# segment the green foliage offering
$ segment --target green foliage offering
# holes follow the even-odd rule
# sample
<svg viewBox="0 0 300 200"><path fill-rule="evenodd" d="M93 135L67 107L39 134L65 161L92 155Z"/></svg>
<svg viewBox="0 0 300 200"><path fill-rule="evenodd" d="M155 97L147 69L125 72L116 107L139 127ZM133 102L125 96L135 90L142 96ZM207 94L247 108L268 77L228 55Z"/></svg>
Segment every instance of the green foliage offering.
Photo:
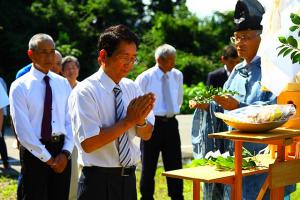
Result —
<svg viewBox="0 0 300 200"><path fill-rule="evenodd" d="M230 170L234 170L234 158L233 156L229 156L225 158L221 156L219 156L216 158L211 157L208 159L204 159L206 158L201 159L197 159L193 160L190 166L191 167L203 166L208 165L215 165L218 171L219 170L223 171ZM242 169L250 169L256 167L256 164L253 158L247 158L249 159L243 158L242 161Z"/></svg>
<svg viewBox="0 0 300 200"><path fill-rule="evenodd" d="M195 96L191 99L195 101L199 104L207 104L212 102L214 97L214 96L218 96L233 95L238 94L238 92L230 90L223 90L223 88L219 87L220 88L215 88L211 86L210 86L195 92L193 96Z"/></svg>
<svg viewBox="0 0 300 200"><path fill-rule="evenodd" d="M282 36L278 37L279 41L283 44L276 49L280 49L278 56L282 55L284 57L288 55L289 53L293 64L295 63L299 63L300 65L300 51L297 40L292 36L291 35L287 37ZM288 29L292 32L294 32L298 30L298 37L300 37L300 16L296 14L292 13L290 16L292 22L295 24Z"/></svg>
<svg viewBox="0 0 300 200"><path fill-rule="evenodd" d="M183 103L181 107L181 114L189 114L193 113L194 110L190 109L189 106L189 100L193 98L194 97L194 93L199 90L204 90L205 88L205 86L203 82L199 82L197 85L193 85L190 87L188 87L185 83L183 86Z"/></svg>

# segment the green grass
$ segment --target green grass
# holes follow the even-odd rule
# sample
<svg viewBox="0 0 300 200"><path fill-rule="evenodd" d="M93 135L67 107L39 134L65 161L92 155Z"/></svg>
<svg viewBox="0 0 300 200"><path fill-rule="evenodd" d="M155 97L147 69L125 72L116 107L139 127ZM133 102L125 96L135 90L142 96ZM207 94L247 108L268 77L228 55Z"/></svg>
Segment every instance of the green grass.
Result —
<svg viewBox="0 0 300 200"><path fill-rule="evenodd" d="M0 199L3 200L14 200L16 199L17 185L17 176L9 175L0 175Z"/></svg>
<svg viewBox="0 0 300 200"><path fill-rule="evenodd" d="M3 200L15 200L16 198L17 182L17 176L7 175L0 175L0 199ZM157 170L155 178L155 193L154 197L155 199L164 200L168 200L170 199L167 194L167 189L166 178L160 174L163 172L163 168L159 167ZM188 180L184 180L184 194L185 200L192 200L192 181ZM297 184L297 190L291 196L291 200L299 200L300 198L300 184ZM141 172L140 170L137 170L136 174L137 180L137 187L139 187L140 176ZM138 200L140 197L139 188L138 190Z"/></svg>
<svg viewBox="0 0 300 200"><path fill-rule="evenodd" d="M164 171L162 167L159 167L156 172L155 181L155 190L154 199L163 200L169 200L167 187L166 178L166 177L161 175L163 171ZM185 200L192 200L192 181L188 180L185 180L184 183L184 196ZM137 183L138 199L140 199L141 196L139 190L139 185L141 172L139 169L136 171Z"/></svg>

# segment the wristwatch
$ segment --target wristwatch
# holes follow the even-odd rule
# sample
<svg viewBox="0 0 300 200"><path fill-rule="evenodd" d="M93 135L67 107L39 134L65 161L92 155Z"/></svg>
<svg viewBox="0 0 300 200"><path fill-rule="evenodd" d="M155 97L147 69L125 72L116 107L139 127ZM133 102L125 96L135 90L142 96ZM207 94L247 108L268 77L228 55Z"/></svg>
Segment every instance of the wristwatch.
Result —
<svg viewBox="0 0 300 200"><path fill-rule="evenodd" d="M66 150L62 150L62 152L60 153L62 153L66 156L67 160L71 160L71 153L70 152Z"/></svg>
<svg viewBox="0 0 300 200"><path fill-rule="evenodd" d="M141 128L142 128L146 127L148 123L146 119L145 120L144 124L141 125L137 124L136 123L136 127Z"/></svg>

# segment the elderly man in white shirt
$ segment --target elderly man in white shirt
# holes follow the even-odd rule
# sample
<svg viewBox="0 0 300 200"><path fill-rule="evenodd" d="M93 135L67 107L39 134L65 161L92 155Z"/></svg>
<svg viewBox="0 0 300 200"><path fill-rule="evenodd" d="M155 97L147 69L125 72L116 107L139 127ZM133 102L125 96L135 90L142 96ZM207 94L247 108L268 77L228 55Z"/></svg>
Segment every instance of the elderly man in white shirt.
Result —
<svg viewBox="0 0 300 200"><path fill-rule="evenodd" d="M154 94L150 93L143 95L139 87L131 80L125 78L132 68L136 60L136 53L138 45L138 37L124 25L118 25L107 28L99 37L98 46L99 53L98 62L101 67L98 71L78 84L73 90L69 99L69 104L73 131L75 135L75 143L79 152L79 163L83 165L82 171L78 186L78 200L93 200L97 199L106 200L137 200L135 171L135 167L140 159L140 148L133 143L133 139L137 136L144 140L148 140L151 136L154 123L154 117L152 111L155 99Z"/></svg>
<svg viewBox="0 0 300 200"><path fill-rule="evenodd" d="M162 154L163 163L166 171L178 169L182 168L181 144L178 126L178 122L174 116L180 112L180 107L183 100L183 74L178 70L174 68L176 54L176 50L172 45L165 44L158 47L155 52L156 65L139 75L136 80L143 92L153 92L156 97L156 102L153 110L155 115L155 125L151 140L146 141L141 141L142 157L142 172L140 186L142 200L148 200L153 199L154 189L154 178L160 151ZM167 178L168 194L172 200L179 200L183 199L183 185L182 180L177 179Z"/></svg>
<svg viewBox="0 0 300 200"><path fill-rule="evenodd" d="M6 92L3 86L0 83L0 137L2 142L0 143L1 147L0 148L4 150L5 151L1 151L1 158L3 162L4 169L8 169L9 167L8 159L7 154L6 145L4 140L4 136L2 132L3 130L4 132L3 128L4 114L4 110L9 103L8 97ZM6 146L3 146L4 145Z"/></svg>
<svg viewBox="0 0 300 200"><path fill-rule="evenodd" d="M66 79L50 71L55 59L55 45L50 35L40 33L33 36L29 42L29 46L28 55L33 62L33 66L30 71L12 83L9 96L10 100L10 109L13 122L20 145L21 177L21 191L18 195L18 199L28 199L32 200L51 199L55 199L64 200L68 199L70 176L70 169L71 165L70 160L74 144L70 123L70 119L68 113L67 102L71 89Z"/></svg>

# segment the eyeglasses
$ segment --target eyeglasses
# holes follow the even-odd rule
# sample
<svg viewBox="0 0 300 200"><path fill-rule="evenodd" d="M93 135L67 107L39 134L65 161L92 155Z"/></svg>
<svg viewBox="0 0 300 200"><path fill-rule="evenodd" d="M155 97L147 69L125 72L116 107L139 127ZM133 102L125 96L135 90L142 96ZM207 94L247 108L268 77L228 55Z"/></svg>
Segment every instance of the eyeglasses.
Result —
<svg viewBox="0 0 300 200"><path fill-rule="evenodd" d="M119 56L117 57L119 61L120 61L124 64L127 65L131 64L135 65L138 64L138 59L135 57L129 58L131 57L125 56Z"/></svg>
<svg viewBox="0 0 300 200"><path fill-rule="evenodd" d="M251 35L246 35L234 36L230 37L231 44L232 43L236 43L240 41L245 41L243 42L249 41L255 38L261 34L262 33L257 32L255 35L249 36Z"/></svg>

